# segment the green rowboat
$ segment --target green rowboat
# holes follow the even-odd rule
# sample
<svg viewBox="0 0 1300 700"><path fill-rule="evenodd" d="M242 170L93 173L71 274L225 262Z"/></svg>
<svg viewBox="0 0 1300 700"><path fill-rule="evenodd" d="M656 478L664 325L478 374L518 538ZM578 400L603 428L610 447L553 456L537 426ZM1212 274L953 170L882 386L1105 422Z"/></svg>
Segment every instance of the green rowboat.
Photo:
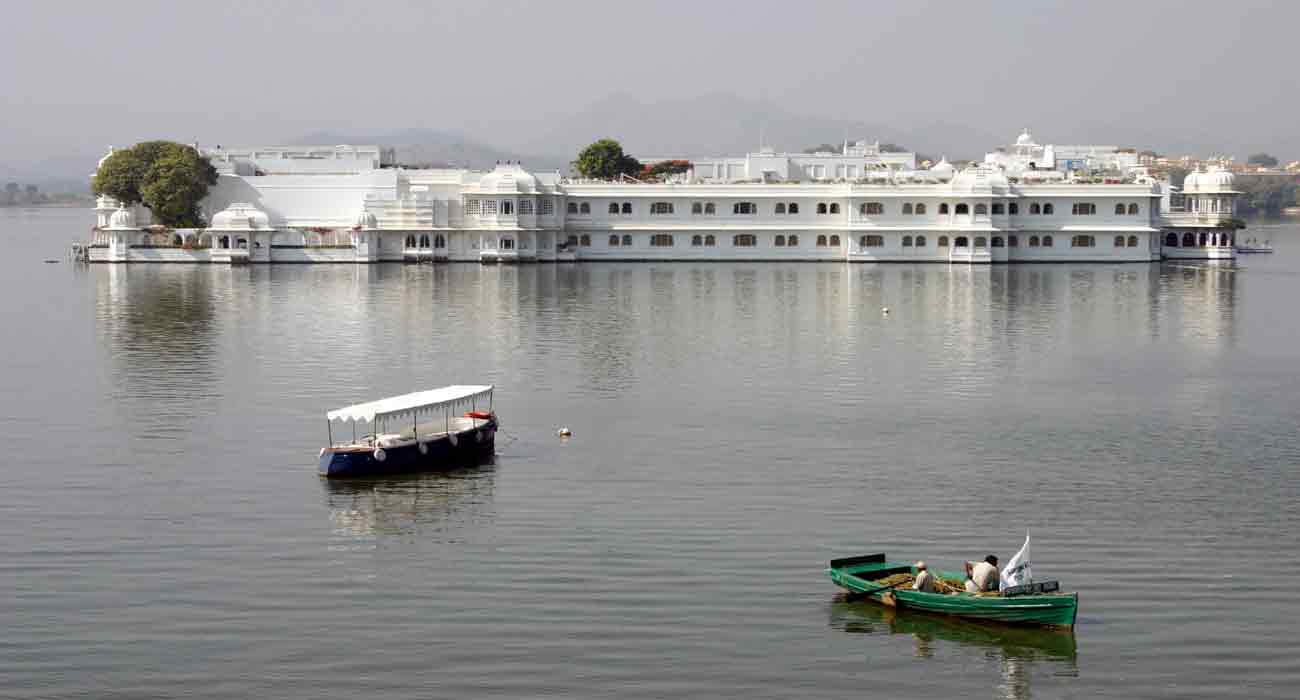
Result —
<svg viewBox="0 0 1300 700"><path fill-rule="evenodd" d="M1038 593L1009 596L962 593L925 593L911 590L910 585L893 587L876 582L896 574L917 574L910 563L887 561L884 553L831 560L827 573L836 584L855 594L861 594L892 607L912 609L1002 623L1073 627L1077 612L1078 598L1076 593ZM932 574L941 579L962 580L962 573L932 570Z"/></svg>

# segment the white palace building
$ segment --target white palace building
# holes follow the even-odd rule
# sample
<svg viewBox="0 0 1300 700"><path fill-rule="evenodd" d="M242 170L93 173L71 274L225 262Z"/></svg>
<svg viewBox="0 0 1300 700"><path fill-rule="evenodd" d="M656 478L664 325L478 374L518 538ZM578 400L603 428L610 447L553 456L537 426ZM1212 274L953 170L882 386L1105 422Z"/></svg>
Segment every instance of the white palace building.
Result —
<svg viewBox="0 0 1300 700"><path fill-rule="evenodd" d="M893 161L863 162L864 153L846 151L853 174L830 154L741 169L727 178L714 166L705 178L690 173L671 183L589 181L531 171L510 162L485 172L461 169L408 169L396 165L392 150L369 146L221 148L199 150L221 173L203 205L207 229L172 230L150 224L147 208L122 206L107 196L97 199L97 221L87 255L92 262L191 262L214 263L446 261L481 262L542 262L612 260L747 260L982 263L1035 262L1149 262L1168 258L1231 259L1235 233L1233 175L1221 170L1191 173L1178 191L1135 167L1100 177L1054 168L1025 132L1013 148L960 171L945 161L917 170L909 153Z"/></svg>

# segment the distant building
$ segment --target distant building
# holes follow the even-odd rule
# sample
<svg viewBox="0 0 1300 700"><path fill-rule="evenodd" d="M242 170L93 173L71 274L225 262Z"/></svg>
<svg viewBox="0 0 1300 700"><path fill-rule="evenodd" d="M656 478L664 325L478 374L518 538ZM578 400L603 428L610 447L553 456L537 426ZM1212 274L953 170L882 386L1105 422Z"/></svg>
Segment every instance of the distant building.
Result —
<svg viewBox="0 0 1300 700"><path fill-rule="evenodd" d="M664 160L686 160L692 164L692 168L683 179L689 182L712 183L747 182L766 182L845 181L863 179L872 171L899 170L913 170L917 167L915 154L910 152L881 152L879 142L858 141L850 144L846 140L840 152L792 153L778 152L771 148L763 148L758 151L741 156L674 156L641 158L643 162L656 162Z"/></svg>
<svg viewBox="0 0 1300 700"><path fill-rule="evenodd" d="M1041 145L1035 142L1029 130L1025 129L1017 138L1015 143L986 154L984 160L986 164L1001 167L1011 176L1018 176L1027 171L1039 170L1056 171L1064 173L1078 172L1085 173L1125 173L1140 165L1138 153L1135 149L1109 145Z"/></svg>

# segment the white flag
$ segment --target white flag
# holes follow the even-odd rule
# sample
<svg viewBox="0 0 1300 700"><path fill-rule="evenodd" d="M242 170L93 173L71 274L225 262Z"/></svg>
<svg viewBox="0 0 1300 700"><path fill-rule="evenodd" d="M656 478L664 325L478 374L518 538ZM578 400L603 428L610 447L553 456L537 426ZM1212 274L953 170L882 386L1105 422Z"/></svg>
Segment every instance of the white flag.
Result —
<svg viewBox="0 0 1300 700"><path fill-rule="evenodd" d="M1021 549L1008 563L999 576L999 590L1003 590L1009 587L1023 585L1032 583L1032 575L1030 565L1030 540L1028 532L1025 542Z"/></svg>

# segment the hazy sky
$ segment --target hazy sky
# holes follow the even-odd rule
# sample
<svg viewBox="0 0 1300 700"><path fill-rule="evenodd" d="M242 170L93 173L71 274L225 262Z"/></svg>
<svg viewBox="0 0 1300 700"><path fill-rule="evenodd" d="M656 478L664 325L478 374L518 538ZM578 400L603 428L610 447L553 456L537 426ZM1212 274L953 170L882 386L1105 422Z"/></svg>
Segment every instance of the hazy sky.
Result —
<svg viewBox="0 0 1300 700"><path fill-rule="evenodd" d="M1287 159L1300 158L1294 41L1300 26L1300 2L1001 2L702 2L375 2L345 2L13 2L0 7L0 164L58 158L157 137L235 144L276 142L315 130L423 127L462 132L501 146L524 143L545 132L548 120L562 119L615 92L630 92L644 100L684 98L718 91L778 103L791 112L904 126L911 120L960 122L1012 137L1022 125L1057 143L1153 141L1152 145L1185 143L1205 150L1268 149ZM973 154L995 144L971 144Z"/></svg>

